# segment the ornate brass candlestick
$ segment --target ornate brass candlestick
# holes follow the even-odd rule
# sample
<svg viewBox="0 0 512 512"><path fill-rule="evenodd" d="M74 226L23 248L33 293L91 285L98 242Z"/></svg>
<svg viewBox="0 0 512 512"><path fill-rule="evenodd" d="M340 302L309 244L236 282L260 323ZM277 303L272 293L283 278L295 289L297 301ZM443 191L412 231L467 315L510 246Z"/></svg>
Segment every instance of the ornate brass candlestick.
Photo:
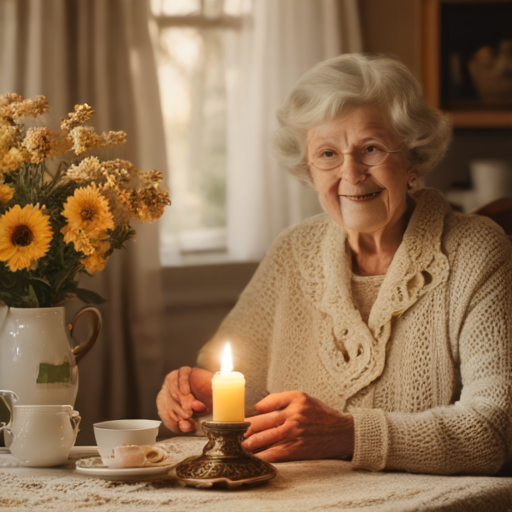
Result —
<svg viewBox="0 0 512 512"><path fill-rule="evenodd" d="M177 465L176 474L179 479L189 485L197 487L207 488L219 483L232 487L266 481L275 477L277 473L276 469L270 464L253 456L242 447L243 436L250 426L249 422L221 422L205 421L202 425L208 436L209 440L203 450L203 456L189 457Z"/></svg>

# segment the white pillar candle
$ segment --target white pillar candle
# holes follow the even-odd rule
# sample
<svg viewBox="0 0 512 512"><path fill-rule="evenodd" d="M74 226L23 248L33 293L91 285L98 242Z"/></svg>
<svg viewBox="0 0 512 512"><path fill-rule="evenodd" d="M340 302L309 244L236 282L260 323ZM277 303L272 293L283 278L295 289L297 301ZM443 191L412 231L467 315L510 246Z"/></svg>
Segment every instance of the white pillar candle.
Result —
<svg viewBox="0 0 512 512"><path fill-rule="evenodd" d="M220 422L243 422L245 418L245 410L244 406L245 400L245 380L243 374L232 371L233 367L231 351L229 343L227 342L222 359L221 371L216 373L212 380L213 404L213 421Z"/></svg>

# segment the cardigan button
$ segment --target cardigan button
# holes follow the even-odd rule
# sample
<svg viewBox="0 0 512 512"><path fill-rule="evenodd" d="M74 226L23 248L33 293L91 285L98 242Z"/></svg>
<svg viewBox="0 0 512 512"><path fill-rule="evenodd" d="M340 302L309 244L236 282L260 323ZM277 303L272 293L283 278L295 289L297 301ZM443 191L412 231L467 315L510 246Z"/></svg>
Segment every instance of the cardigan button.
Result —
<svg viewBox="0 0 512 512"><path fill-rule="evenodd" d="M349 330L345 329L342 331L342 335L345 336L348 334L348 331Z"/></svg>

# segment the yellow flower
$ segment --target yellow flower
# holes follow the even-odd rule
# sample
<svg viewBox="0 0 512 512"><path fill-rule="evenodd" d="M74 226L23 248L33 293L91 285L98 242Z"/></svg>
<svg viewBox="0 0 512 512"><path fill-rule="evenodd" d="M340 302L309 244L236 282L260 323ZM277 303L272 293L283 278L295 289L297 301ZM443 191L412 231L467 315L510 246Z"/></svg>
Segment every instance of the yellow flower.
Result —
<svg viewBox="0 0 512 512"><path fill-rule="evenodd" d="M13 112L15 120L22 117L32 117L34 118L42 115L48 112L50 108L47 100L45 96L39 95L32 99L27 99L17 104L13 108Z"/></svg>
<svg viewBox="0 0 512 512"><path fill-rule="evenodd" d="M103 270L107 260L107 258L104 258L101 252L96 252L89 257L79 260L84 266L85 271L91 275Z"/></svg>
<svg viewBox="0 0 512 512"><path fill-rule="evenodd" d="M87 233L80 229L74 231L67 225L61 229L61 233L64 234L64 241L67 245L72 242L76 251L81 252L85 255L91 255L95 252L95 248Z"/></svg>
<svg viewBox="0 0 512 512"><path fill-rule="evenodd" d="M0 152L6 152L18 143L21 137L20 134L20 130L18 126L4 125L0 125Z"/></svg>
<svg viewBox="0 0 512 512"><path fill-rule="evenodd" d="M6 94L0 97L0 116L3 120L7 120L9 123L23 117L37 117L49 111L49 104L44 96L37 96L33 99L29 99L23 100L22 96L15 94Z"/></svg>
<svg viewBox="0 0 512 512"><path fill-rule="evenodd" d="M139 172L129 161L118 159L115 160L102 162L102 172L106 181L111 188L126 187L131 188L137 184L140 170Z"/></svg>
<svg viewBox="0 0 512 512"><path fill-rule="evenodd" d="M66 235L69 241L73 238L73 233L78 233L79 229L85 232L89 238L95 238L101 233L114 228L113 218L109 208L108 202L102 195L94 183L87 187L77 189L73 196L69 197L67 201L64 205L62 215L67 218L67 226L60 231Z"/></svg>
<svg viewBox="0 0 512 512"><path fill-rule="evenodd" d="M77 104L74 108L74 112L68 114L68 118L61 118L61 129L68 132L74 128L81 125L87 121L93 116L94 110L87 104Z"/></svg>
<svg viewBox="0 0 512 512"><path fill-rule="evenodd" d="M73 232L67 227L62 230L65 234L64 240L67 243L73 242L75 250L83 253L85 257L79 260L89 274L93 274L102 271L108 258L104 256L110 248L110 244L104 239L108 236L104 233L99 235L99 238L93 239L89 238L83 230L80 230Z"/></svg>
<svg viewBox="0 0 512 512"><path fill-rule="evenodd" d="M137 193L137 199L134 203L137 209L137 217L140 222L144 223L148 221L153 222L158 219L163 215L165 206L167 206L171 204L168 193L163 191L158 188L158 184L154 185L149 185L141 189Z"/></svg>
<svg viewBox="0 0 512 512"><path fill-rule="evenodd" d="M0 109L4 108L13 103L18 103L22 101L23 101L23 99L21 95L14 93L7 93L0 96Z"/></svg>
<svg viewBox="0 0 512 512"><path fill-rule="evenodd" d="M93 148L122 144L126 142L126 133L122 131L115 132L113 131L99 135L92 127L77 126L69 131L69 137L73 142L73 150L77 156Z"/></svg>
<svg viewBox="0 0 512 512"><path fill-rule="evenodd" d="M70 151L72 144L62 133L51 130L45 126L38 128L29 128L22 144L30 154L30 161L33 163L39 163L48 158L52 158Z"/></svg>
<svg viewBox="0 0 512 512"><path fill-rule="evenodd" d="M101 180L102 176L102 168L99 157L85 157L80 163L71 165L66 172L66 178L71 181L74 181L78 183L91 182L97 182Z"/></svg>
<svg viewBox="0 0 512 512"><path fill-rule="evenodd" d="M7 152L0 155L0 174L5 173L11 172L17 170L25 160L25 155L18 148L14 147Z"/></svg>
<svg viewBox="0 0 512 512"><path fill-rule="evenodd" d="M0 217L0 260L7 263L12 272L29 267L48 252L53 235L49 217L43 213L37 206L27 205L23 209L18 205L16 205Z"/></svg>
<svg viewBox="0 0 512 512"><path fill-rule="evenodd" d="M75 250L83 253L85 257L79 260L89 274L93 274L102 271L108 258L104 256L110 248L110 244L104 239L108 236L104 233L100 233L99 238L91 239L83 230L71 231L67 225L66 227L61 230L65 235L63 240L67 243L73 242Z"/></svg>
<svg viewBox="0 0 512 512"><path fill-rule="evenodd" d="M11 200L14 195L14 189L8 185L2 184L0 184L0 206L2 206L6 204Z"/></svg>
<svg viewBox="0 0 512 512"><path fill-rule="evenodd" d="M12 107L16 104L23 101L22 96L12 93L8 93L0 96L0 124L5 126L6 125L14 125Z"/></svg>

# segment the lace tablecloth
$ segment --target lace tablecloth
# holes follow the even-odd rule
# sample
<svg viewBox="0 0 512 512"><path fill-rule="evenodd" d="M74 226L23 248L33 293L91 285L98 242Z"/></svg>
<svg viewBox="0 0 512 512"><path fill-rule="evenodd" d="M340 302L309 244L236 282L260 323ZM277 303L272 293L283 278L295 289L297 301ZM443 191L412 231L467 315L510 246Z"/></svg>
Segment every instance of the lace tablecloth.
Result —
<svg viewBox="0 0 512 512"><path fill-rule="evenodd" d="M372 472L352 470L349 462L331 460L284 463L276 464L278 475L273 481L253 487L234 489L198 489L186 487L174 480L133 483L113 482L76 473L73 464L56 468L28 468L16 466L16 459L8 454L0 454L0 509L33 512L42 511L141 512L167 511L256 512L287 511L292 512L333 510L375 512L430 511L491 512L512 511L512 477L481 477L418 475L394 472ZM192 455L200 454L205 443L204 438L176 438L171 441L176 462ZM73 455L84 456L87 450L74 448Z"/></svg>

